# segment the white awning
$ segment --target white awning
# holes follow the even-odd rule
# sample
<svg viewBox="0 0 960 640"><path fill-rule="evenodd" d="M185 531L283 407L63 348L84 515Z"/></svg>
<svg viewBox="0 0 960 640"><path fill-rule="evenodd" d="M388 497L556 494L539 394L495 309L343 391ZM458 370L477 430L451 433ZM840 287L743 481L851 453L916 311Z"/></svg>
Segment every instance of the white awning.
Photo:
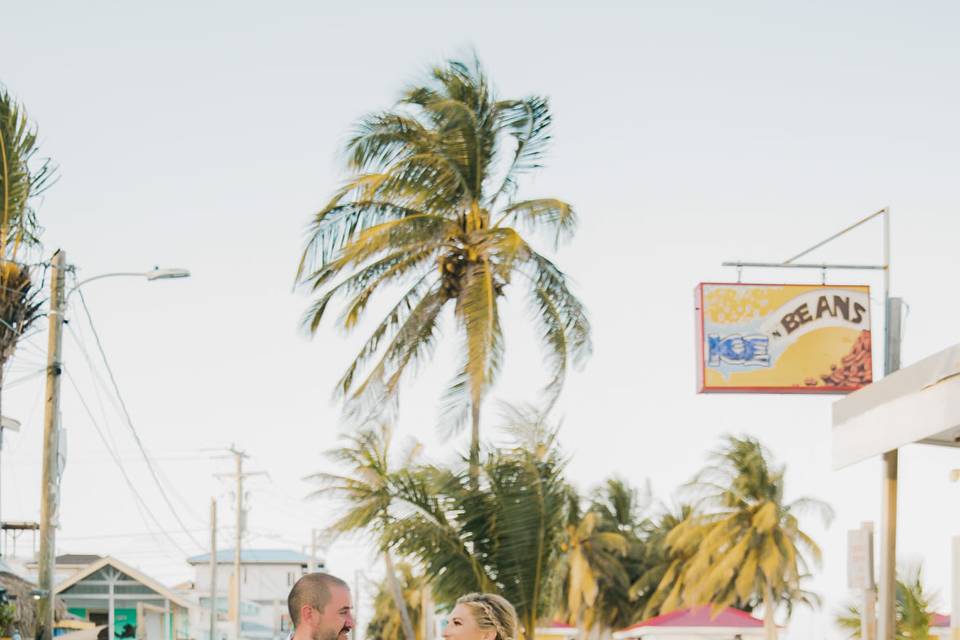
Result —
<svg viewBox="0 0 960 640"><path fill-rule="evenodd" d="M960 446L960 343L887 376L880 380L849 395L833 404L833 468L838 469L916 442L946 446Z"/></svg>

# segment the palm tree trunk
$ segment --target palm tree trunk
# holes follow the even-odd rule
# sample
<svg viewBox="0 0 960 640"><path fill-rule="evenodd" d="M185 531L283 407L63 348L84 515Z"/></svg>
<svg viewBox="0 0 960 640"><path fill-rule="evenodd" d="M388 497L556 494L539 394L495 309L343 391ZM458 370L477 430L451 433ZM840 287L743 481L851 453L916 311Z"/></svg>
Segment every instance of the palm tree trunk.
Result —
<svg viewBox="0 0 960 640"><path fill-rule="evenodd" d="M402 591L400 583L397 579L392 558L389 551L385 551L384 556L387 578L394 601L395 605L400 613L402 627L406 640L416 640L408 609Z"/></svg>
<svg viewBox="0 0 960 640"><path fill-rule="evenodd" d="M768 583L764 590L764 627L766 635L766 640L777 640L777 628L774 617L775 611L775 607L772 589Z"/></svg>
<svg viewBox="0 0 960 640"><path fill-rule="evenodd" d="M5 363L0 359L0 420L2 420L2 400L3 378L3 372ZM3 428L1 423L0 426L0 473L2 473L2 460L3 438ZM0 493L0 504L2 504L2 493ZM2 523L2 512L0 512L0 523ZM0 483L0 488L2 488L2 483ZM2 478L1 474L0 478Z"/></svg>
<svg viewBox="0 0 960 640"><path fill-rule="evenodd" d="M535 640L535 633L537 617L536 614L536 605L531 605L528 614L522 618L523 630L522 634L523 640Z"/></svg>
<svg viewBox="0 0 960 640"><path fill-rule="evenodd" d="M480 400L475 398L471 404L472 423L470 451L469 455L470 461L470 470L471 482L474 489L478 488L479 484L480 464Z"/></svg>

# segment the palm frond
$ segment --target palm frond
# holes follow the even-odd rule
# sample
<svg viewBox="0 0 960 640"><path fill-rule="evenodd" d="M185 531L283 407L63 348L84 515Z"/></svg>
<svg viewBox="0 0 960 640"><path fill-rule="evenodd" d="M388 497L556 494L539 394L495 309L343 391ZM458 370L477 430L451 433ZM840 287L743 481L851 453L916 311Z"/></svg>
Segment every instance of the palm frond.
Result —
<svg viewBox="0 0 960 640"><path fill-rule="evenodd" d="M554 247L559 246L560 242L572 238L576 230L577 224L577 217L571 205L558 199L550 198L543 198L513 203L503 210L501 219L497 224L509 223L535 232L546 231L552 232Z"/></svg>
<svg viewBox="0 0 960 640"><path fill-rule="evenodd" d="M0 87L0 260L15 260L19 246L33 246L39 242L40 228L31 201L54 183L56 175L55 167L49 159L37 158L38 149L36 128L31 126L25 111L6 90Z"/></svg>
<svg viewBox="0 0 960 640"><path fill-rule="evenodd" d="M522 100L505 100L496 104L499 128L514 138L515 144L513 157L501 185L493 195L490 203L491 207L503 194L511 198L517 187L517 177L521 174L541 167L541 162L550 140L549 132L552 120L547 99L543 97L530 97Z"/></svg>
<svg viewBox="0 0 960 640"><path fill-rule="evenodd" d="M488 262L481 261L468 267L464 283L463 293L458 301L457 314L464 329L465 339L466 366L470 388L471 402L478 403L499 370L502 357L502 336L497 305L497 294L492 270Z"/></svg>

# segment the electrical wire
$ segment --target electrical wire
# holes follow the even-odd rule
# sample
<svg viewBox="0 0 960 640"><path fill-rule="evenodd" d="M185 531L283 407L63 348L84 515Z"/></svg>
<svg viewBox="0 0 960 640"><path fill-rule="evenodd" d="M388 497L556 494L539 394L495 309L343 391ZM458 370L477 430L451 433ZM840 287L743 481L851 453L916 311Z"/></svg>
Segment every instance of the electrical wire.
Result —
<svg viewBox="0 0 960 640"><path fill-rule="evenodd" d="M83 295L82 289L77 289L76 291L89 324L95 343L100 354L115 394L120 404L126 423L129 428L149 470L164 500L180 527L197 547L201 549L207 549L189 531L177 512L161 482L159 475L138 434L123 398L95 326L89 309Z"/></svg>
<svg viewBox="0 0 960 640"><path fill-rule="evenodd" d="M108 442L102 429L89 407L75 380L68 370L64 368L64 373L76 392L81 404L95 428L103 443L110 453L128 486L136 499L135 503L138 507L142 506L157 526L159 533L164 535L171 544L185 556L190 556L170 535L166 533L153 511L148 508L145 501L136 489L123 464ZM149 529L149 523L143 522Z"/></svg>
<svg viewBox="0 0 960 640"><path fill-rule="evenodd" d="M177 535L183 533L178 529L174 530L167 530L159 532L151 531L93 535L87 536L72 536L66 537L62 536L58 536L58 540L65 541L93 540L106 539L122 539L126 538L151 537L155 536L159 533ZM218 526L218 530L231 530L235 527ZM208 529L194 529L193 532L208 532Z"/></svg>
<svg viewBox="0 0 960 640"><path fill-rule="evenodd" d="M72 324L67 324L68 329L83 357L87 365L93 385L93 389L103 424L107 426L106 430L112 445L113 450L117 453L118 457L121 449L119 444L115 438L113 432L109 427L110 423L104 403L101 391L101 386L108 397L112 400L108 391L106 391L106 385L96 368L90 355L81 337L74 329Z"/></svg>

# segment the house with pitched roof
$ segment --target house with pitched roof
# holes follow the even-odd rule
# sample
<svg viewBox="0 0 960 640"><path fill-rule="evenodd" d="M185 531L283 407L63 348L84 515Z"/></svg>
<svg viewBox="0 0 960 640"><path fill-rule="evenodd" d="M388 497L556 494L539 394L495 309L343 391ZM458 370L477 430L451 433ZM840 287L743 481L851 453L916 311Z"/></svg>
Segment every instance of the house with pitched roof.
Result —
<svg viewBox="0 0 960 640"><path fill-rule="evenodd" d="M99 625L106 625L104 637L111 639L164 640L188 640L193 637L190 628L191 610L196 607L191 601L130 566L114 558L96 556L97 559L78 570L74 570L54 587L54 593L72 615Z"/></svg>

